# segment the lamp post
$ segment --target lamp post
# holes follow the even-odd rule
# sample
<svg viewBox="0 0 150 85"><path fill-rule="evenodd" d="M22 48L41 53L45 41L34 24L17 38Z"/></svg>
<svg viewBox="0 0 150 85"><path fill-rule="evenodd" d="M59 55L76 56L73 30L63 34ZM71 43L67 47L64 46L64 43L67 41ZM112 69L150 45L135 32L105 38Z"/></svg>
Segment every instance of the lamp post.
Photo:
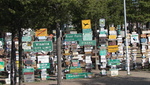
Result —
<svg viewBox="0 0 150 85"><path fill-rule="evenodd" d="M125 34L126 48L126 63L127 75L130 75L130 62L128 52L128 40L127 31L127 27L126 14L126 0L124 0L124 22L125 26L124 24L125 28L124 26L125 30Z"/></svg>

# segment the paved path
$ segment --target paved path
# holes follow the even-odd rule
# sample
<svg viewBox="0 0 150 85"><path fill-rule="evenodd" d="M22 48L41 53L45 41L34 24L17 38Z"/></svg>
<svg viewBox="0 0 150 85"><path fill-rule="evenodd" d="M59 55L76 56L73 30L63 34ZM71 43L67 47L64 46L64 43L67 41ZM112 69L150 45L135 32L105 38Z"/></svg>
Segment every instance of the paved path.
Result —
<svg viewBox="0 0 150 85"><path fill-rule="evenodd" d="M119 71L119 75L115 77L110 76L110 72L108 70L108 76L100 76L89 79L72 79L68 80L64 79L62 81L62 85L150 85L150 70L149 72L147 71L131 71L131 75L127 75L127 72L125 71ZM22 85L57 85L57 81L55 80L45 80L47 81L42 81L30 83L22 83ZM96 70L91 71L96 74L99 73L99 72L100 71Z"/></svg>

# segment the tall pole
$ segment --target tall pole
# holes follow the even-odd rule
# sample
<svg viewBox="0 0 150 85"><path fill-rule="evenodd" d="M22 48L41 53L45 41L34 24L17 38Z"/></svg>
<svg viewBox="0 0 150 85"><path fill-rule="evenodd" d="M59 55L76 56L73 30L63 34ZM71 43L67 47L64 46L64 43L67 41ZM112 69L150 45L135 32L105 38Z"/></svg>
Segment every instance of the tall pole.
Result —
<svg viewBox="0 0 150 85"><path fill-rule="evenodd" d="M61 35L59 23L56 23L56 31L57 43L56 41L57 45L57 66L58 64L57 69L57 85L63 85L61 83L62 79L61 81L62 76L61 72L62 74L61 69L62 71L61 67L62 69L61 64L61 57L62 59L61 52Z"/></svg>
<svg viewBox="0 0 150 85"><path fill-rule="evenodd" d="M19 85L21 85L22 77L21 78L22 74L22 32L20 27L19 29Z"/></svg>
<svg viewBox="0 0 150 85"><path fill-rule="evenodd" d="M124 0L124 22L125 26L124 24L125 28L125 34L126 48L126 61L127 71L127 75L130 75L130 62L128 52L128 41L127 30L127 26L126 13L126 0Z"/></svg>

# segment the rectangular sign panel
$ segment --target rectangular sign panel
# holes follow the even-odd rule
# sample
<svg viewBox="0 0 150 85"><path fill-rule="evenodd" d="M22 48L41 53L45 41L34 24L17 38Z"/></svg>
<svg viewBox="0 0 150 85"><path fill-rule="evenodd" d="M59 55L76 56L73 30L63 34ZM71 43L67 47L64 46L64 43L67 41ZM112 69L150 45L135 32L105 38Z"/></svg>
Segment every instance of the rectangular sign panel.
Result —
<svg viewBox="0 0 150 85"><path fill-rule="evenodd" d="M31 36L23 36L22 39L23 42L30 42L32 40Z"/></svg>
<svg viewBox="0 0 150 85"><path fill-rule="evenodd" d="M118 45L114 45L112 46L108 46L108 52L114 52L118 51Z"/></svg>
<svg viewBox="0 0 150 85"><path fill-rule="evenodd" d="M48 52L49 51L53 51L53 45L52 41L36 41L34 42L33 43L33 51L35 52L39 52L43 51Z"/></svg>
<svg viewBox="0 0 150 85"><path fill-rule="evenodd" d="M35 32L35 36L47 36L47 29L45 28L41 28L43 29L40 29Z"/></svg>
<svg viewBox="0 0 150 85"><path fill-rule="evenodd" d="M96 45L96 41L95 40L92 40L88 41L79 41L79 46L90 45L95 46Z"/></svg>
<svg viewBox="0 0 150 85"><path fill-rule="evenodd" d="M38 69L45 69L50 68L50 63L41 63L37 64Z"/></svg>
<svg viewBox="0 0 150 85"><path fill-rule="evenodd" d="M65 41L77 41L82 40L82 33L77 33L79 34L66 34L65 37Z"/></svg>

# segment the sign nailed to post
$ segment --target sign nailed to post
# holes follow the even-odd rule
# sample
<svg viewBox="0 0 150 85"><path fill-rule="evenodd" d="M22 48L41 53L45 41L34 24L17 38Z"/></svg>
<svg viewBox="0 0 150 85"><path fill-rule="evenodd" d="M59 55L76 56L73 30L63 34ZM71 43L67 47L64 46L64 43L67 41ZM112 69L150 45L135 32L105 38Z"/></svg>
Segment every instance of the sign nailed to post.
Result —
<svg viewBox="0 0 150 85"><path fill-rule="evenodd" d="M39 37L40 36L47 36L47 29L46 28L42 28L42 29L37 30L35 34L35 36Z"/></svg>
<svg viewBox="0 0 150 85"><path fill-rule="evenodd" d="M82 20L82 29L91 29L91 21L89 20Z"/></svg>
<svg viewBox="0 0 150 85"><path fill-rule="evenodd" d="M53 51L53 46L52 41L36 41L34 42L33 43L33 48L34 52L39 52L44 51L48 52L49 51Z"/></svg>
<svg viewBox="0 0 150 85"><path fill-rule="evenodd" d="M77 41L82 40L82 34L80 33L76 34L66 34L65 37L65 41Z"/></svg>
<svg viewBox="0 0 150 85"><path fill-rule="evenodd" d="M96 45L96 41L94 40L90 40L88 41L79 41L79 44L80 46L89 45L95 46Z"/></svg>

